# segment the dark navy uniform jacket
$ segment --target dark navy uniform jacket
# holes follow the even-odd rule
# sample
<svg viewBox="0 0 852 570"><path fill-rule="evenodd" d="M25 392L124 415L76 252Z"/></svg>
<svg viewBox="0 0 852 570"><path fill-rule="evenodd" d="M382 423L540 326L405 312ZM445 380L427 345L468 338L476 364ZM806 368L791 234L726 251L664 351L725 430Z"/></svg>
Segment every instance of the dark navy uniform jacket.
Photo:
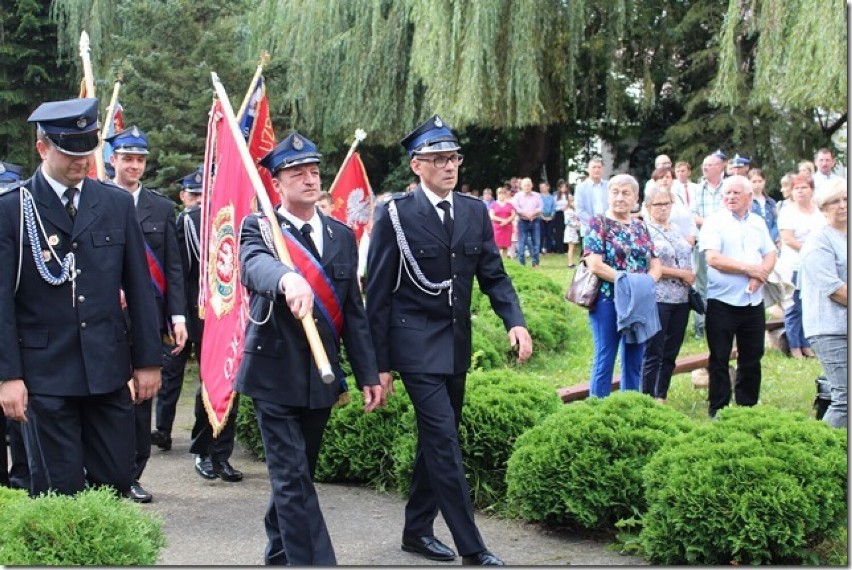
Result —
<svg viewBox="0 0 852 570"><path fill-rule="evenodd" d="M198 306L200 261L196 256L196 251L193 247L200 247L200 243L194 241L199 235L201 224L200 218L201 214L201 206L193 206L182 211L177 219L177 240L184 274L184 286L186 298L186 323L189 341L196 342L201 341L203 330L203 322L199 317ZM191 221L195 229L195 234L191 235L186 226L187 219Z"/></svg>
<svg viewBox="0 0 852 570"><path fill-rule="evenodd" d="M393 197L406 239L415 258L426 278L434 284L452 278L452 306L446 290L437 295L428 294L416 286L404 268L399 272L401 257L388 211L389 202L377 207L370 242L367 269L366 304L379 370L433 374L463 374L469 369L471 354L471 296L474 276L483 292L489 296L493 309L502 319L507 330L515 326L526 326L518 299L494 241L492 227L485 204L476 198L454 193L454 227L452 239L448 238L437 212L419 185L413 193ZM394 292L399 274L399 288Z"/></svg>
<svg viewBox="0 0 852 570"><path fill-rule="evenodd" d="M251 215L245 219L241 234L240 260L242 281L250 293L250 316L255 321L264 321L273 304L271 317L263 324L250 323L247 327L243 357L235 383L235 390L248 396L283 405L313 409L330 408L337 400L341 387L337 381L327 384L323 383L317 369L301 322L293 316L278 288L281 277L292 270L276 259L263 240L259 225L261 216ZM340 222L320 214L324 232L321 265L330 279L342 305L343 317L342 341L359 387L379 384L374 352L357 278L357 247L352 230ZM339 351L333 330L315 305L313 315L317 328L331 365L337 370L339 365ZM276 214L280 224L306 246L299 232L281 214Z"/></svg>
<svg viewBox="0 0 852 570"><path fill-rule="evenodd" d="M160 330L167 330L166 323L171 321L171 315L186 315L186 296L183 272L176 234L176 223L175 204L168 198L143 186L139 191L138 200L136 205L137 217L145 239L158 261L167 285L165 298L155 295L160 321Z"/></svg>
<svg viewBox="0 0 852 570"><path fill-rule="evenodd" d="M39 171L24 184L32 193L48 239L55 242L54 249L60 257L71 251L76 254L77 280L74 305L70 281L58 286L48 285L37 272L29 237L24 231L22 270L20 285L16 295L15 286L19 258L20 206L20 188L0 196L0 363L0 380L23 378L29 391L36 394L59 396L81 396L114 392L127 384L133 369L161 365L162 351L154 298L145 256L143 237L131 195L120 188L89 179L83 182L76 219L72 222L59 198ZM119 289L124 289L130 315L134 324L132 332L127 329L120 304ZM59 264L52 254L47 266L54 275L59 275ZM41 249L35 254L42 256L48 248L44 235L40 235Z"/></svg>

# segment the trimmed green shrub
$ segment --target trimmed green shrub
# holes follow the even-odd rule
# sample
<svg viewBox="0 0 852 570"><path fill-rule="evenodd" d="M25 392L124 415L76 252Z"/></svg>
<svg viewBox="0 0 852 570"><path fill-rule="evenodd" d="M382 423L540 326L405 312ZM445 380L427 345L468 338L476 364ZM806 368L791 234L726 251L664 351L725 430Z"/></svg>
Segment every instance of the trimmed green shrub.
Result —
<svg viewBox="0 0 852 570"><path fill-rule="evenodd" d="M719 412L719 419L674 440L660 451L645 468L647 512L643 518L640 539L645 555L655 562L665 564L815 564L820 562L814 548L844 530L847 514L847 435L845 430L835 430L800 413L792 413L766 406L729 408Z"/></svg>
<svg viewBox="0 0 852 570"><path fill-rule="evenodd" d="M241 394L239 401L239 405L235 428L235 437L245 448L253 454L261 461L265 461L265 453L261 436L252 399Z"/></svg>
<svg viewBox="0 0 852 570"><path fill-rule="evenodd" d="M119 498L114 491L105 488L86 490L74 496L48 494L29 500L24 493L17 499L5 490L0 498L3 509L0 519L0 565L79 566L98 566L154 565L165 542L159 519L129 501Z"/></svg>
<svg viewBox="0 0 852 570"><path fill-rule="evenodd" d="M536 354L557 350L563 350L569 335L568 314L561 287L550 279L542 277L541 273L509 261L504 267L512 280L520 301L528 329L532 337ZM516 354L510 349L506 331L501 319L493 312L488 298L476 285L473 290L471 306L473 334L472 338L474 361L471 368L485 370L499 367L515 362Z"/></svg>
<svg viewBox="0 0 852 570"><path fill-rule="evenodd" d="M325 431L317 467L316 480L324 482L361 482L382 489L395 486L393 443L398 434L415 429L412 416L410 425L403 421L411 403L401 381L397 380L394 384L395 396L389 396L387 406L379 408L368 414L363 411L363 394L355 387L354 383L350 383L351 403L343 407L334 408Z"/></svg>
<svg viewBox="0 0 852 570"><path fill-rule="evenodd" d="M604 399L592 398L565 406L520 437L508 463L507 480L507 500L512 512L532 521L541 521L558 524L579 525L586 528L612 528L618 520L645 510L641 470L650 458L668 439L692 429L692 422L682 414L656 402L649 397L636 392L617 392Z"/></svg>
<svg viewBox="0 0 852 570"><path fill-rule="evenodd" d="M473 372L468 375L465 399L459 431L459 440L464 467L474 504L481 508L497 507L505 498L505 480L506 464L516 439L524 432L561 407L561 401L548 383L534 376L506 369L483 372ZM405 496L409 491L417 436L416 431L403 434L395 444L394 455L396 463L397 487Z"/></svg>

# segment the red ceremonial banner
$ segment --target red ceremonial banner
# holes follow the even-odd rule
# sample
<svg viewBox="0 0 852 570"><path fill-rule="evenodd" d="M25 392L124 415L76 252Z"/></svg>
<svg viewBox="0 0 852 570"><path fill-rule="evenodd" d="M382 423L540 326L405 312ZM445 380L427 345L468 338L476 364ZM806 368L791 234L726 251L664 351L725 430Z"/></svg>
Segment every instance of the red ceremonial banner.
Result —
<svg viewBox="0 0 852 570"><path fill-rule="evenodd" d="M355 232L356 242L360 240L366 226L370 220L371 214L372 191L362 162L358 153L354 151L343 167L336 184L331 190L332 210L332 216L349 226Z"/></svg>
<svg viewBox="0 0 852 570"><path fill-rule="evenodd" d="M252 203L255 196L252 184L218 101L215 101L211 113L205 162L206 181L202 225L201 293L200 301L203 305L204 329L200 365L204 401L215 436L223 429L233 402L233 383L242 358L248 307L248 293L241 283L239 273L239 235L243 219L252 212Z"/></svg>

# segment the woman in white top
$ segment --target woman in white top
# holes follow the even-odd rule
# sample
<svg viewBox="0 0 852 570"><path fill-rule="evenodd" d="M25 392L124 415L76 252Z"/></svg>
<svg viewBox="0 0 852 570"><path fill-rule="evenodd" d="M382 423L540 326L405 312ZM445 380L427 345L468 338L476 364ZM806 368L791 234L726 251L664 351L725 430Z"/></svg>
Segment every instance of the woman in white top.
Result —
<svg viewBox="0 0 852 570"><path fill-rule="evenodd" d="M813 357L814 353L803 333L801 303L798 275L800 266L799 251L810 233L826 225L826 218L815 206L813 200L814 187L812 178L800 174L792 177L792 186L791 201L778 215L778 226L782 244L779 264L784 272L790 276L790 281L797 286L793 296L793 303L785 312L785 323L786 335L791 354L794 358Z"/></svg>

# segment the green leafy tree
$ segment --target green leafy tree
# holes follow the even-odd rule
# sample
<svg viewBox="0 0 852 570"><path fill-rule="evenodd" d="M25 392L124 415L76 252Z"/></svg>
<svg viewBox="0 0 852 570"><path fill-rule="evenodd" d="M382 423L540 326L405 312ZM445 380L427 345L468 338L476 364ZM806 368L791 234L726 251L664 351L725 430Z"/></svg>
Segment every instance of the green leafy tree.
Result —
<svg viewBox="0 0 852 570"><path fill-rule="evenodd" d="M57 37L56 26L50 21L47 8L43 2L36 0L0 0L0 160L10 162L24 166L27 174L33 171L40 162L34 146L35 139L33 127L25 121L34 108L43 101L62 99L76 95L72 72L59 66L57 62Z"/></svg>

